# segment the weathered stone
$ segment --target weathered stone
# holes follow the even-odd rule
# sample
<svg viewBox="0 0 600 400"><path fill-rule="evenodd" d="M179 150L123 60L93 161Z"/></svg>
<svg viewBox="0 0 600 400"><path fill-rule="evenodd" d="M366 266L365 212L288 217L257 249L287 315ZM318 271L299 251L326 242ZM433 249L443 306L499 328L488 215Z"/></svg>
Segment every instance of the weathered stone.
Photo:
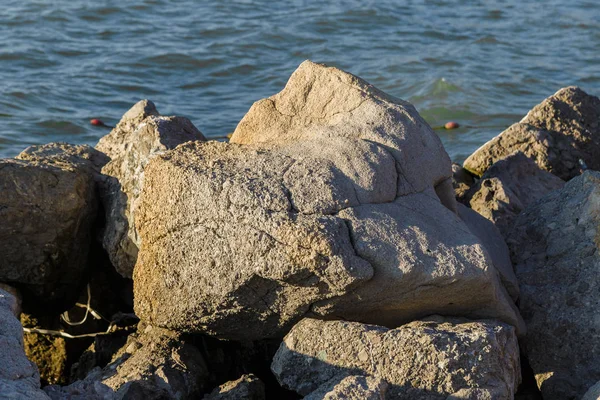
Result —
<svg viewBox="0 0 600 400"><path fill-rule="evenodd" d="M519 296L519 290L518 281L516 277L510 257L510 253L505 241L497 227L491 222L473 210L459 203L458 205L458 214L469 229L481 242L487 251L491 259L494 266L500 275L501 282L515 302Z"/></svg>
<svg viewBox="0 0 600 400"><path fill-rule="evenodd" d="M382 92L362 79L336 68L305 60L291 76L286 86L280 93L256 102L240 122L229 142L239 144L276 143L287 143L312 139L337 137L361 139L379 144L395 158L398 174L397 195L403 195L422 191L434 185L442 202L454 211L455 203L451 180L451 162L440 140L411 104Z"/></svg>
<svg viewBox="0 0 600 400"><path fill-rule="evenodd" d="M56 144L44 147L52 150L53 156L45 157L35 152L36 148L31 148L19 155L19 159L5 159L0 161L0 232L0 281L11 284L22 290L25 302L44 308L62 308L74 299L82 282L82 277L86 269L88 251L92 237L92 224L96 216L97 204L91 163L77 157L74 153L93 154L90 148Z"/></svg>
<svg viewBox="0 0 600 400"><path fill-rule="evenodd" d="M133 106L109 134L100 139L96 149L106 154L111 160L101 169L106 178L101 181L101 193L106 215L106 225L104 229L102 241L112 263L120 274L130 278L137 256L139 240L134 224L136 208L136 201L142 189L144 180L144 169L150 158L166 150L171 149L184 142L195 140L205 140L204 137L186 117L168 117L160 116L153 103L147 100L142 100Z"/></svg>
<svg viewBox="0 0 600 400"><path fill-rule="evenodd" d="M581 400L600 400L600 380L599 382L592 386L585 394L582 398Z"/></svg>
<svg viewBox="0 0 600 400"><path fill-rule="evenodd" d="M512 399L520 380L519 350L514 328L509 325L490 320L473 321L435 317L429 320L415 321L392 330L377 326L343 321L324 321L313 319L302 319L286 336L272 363L272 370L282 386L294 390L302 395L308 395L322 385L354 375L370 375L389 383L387 398L426 399L444 399L452 395L459 395L470 389L487 390L496 394L495 399Z"/></svg>
<svg viewBox="0 0 600 400"><path fill-rule="evenodd" d="M565 180L569 179L580 174L581 170L579 159L583 160L590 169L600 170L600 99L587 93L576 87L565 87L536 106L518 123L514 124L474 152L464 163L465 168L480 177L494 163L518 151L535 160L538 166Z"/></svg>
<svg viewBox="0 0 600 400"><path fill-rule="evenodd" d="M22 298L21 294L19 290L9 285L2 283L0 283L0 290L3 290L13 296L16 306L14 309L14 314L16 318L19 318L21 314L22 310Z"/></svg>
<svg viewBox="0 0 600 400"><path fill-rule="evenodd" d="M28 360L23 349L23 331L21 326L14 314L18 306L15 298L10 294L0 288L0 397L7 399L18 399L47 400L48 398L40 388L40 378L35 364Z"/></svg>
<svg viewBox="0 0 600 400"><path fill-rule="evenodd" d="M386 395L389 384L381 379L373 377L359 376L348 376L340 381L333 379L331 383L326 383L304 398L304 400L382 400L386 399Z"/></svg>
<svg viewBox="0 0 600 400"><path fill-rule="evenodd" d="M247 374L234 381L227 382L214 389L210 394L204 397L205 400L265 400L265 388L263 382L253 374Z"/></svg>
<svg viewBox="0 0 600 400"><path fill-rule="evenodd" d="M542 197L549 192L560 188L564 185L564 181L552 174L541 169L529 158L522 153L517 153L497 162L487 170L480 180L471 189L464 197L465 201L473 209L496 225L505 238L509 232L517 215L530 204Z"/></svg>
<svg viewBox="0 0 600 400"><path fill-rule="evenodd" d="M53 400L72 399L132 399L136 400L161 399L195 399L202 393L208 372L203 358L198 349L189 344L176 333L148 326L142 334L130 336L125 346L116 354L111 363L102 369L96 368L84 379L63 387L54 385L43 388Z"/></svg>
<svg viewBox="0 0 600 400"><path fill-rule="evenodd" d="M294 322L311 311L323 315L334 315L392 327L432 313L498 318L523 329L518 312L499 280L491 259L480 240L472 234L456 214L447 156L423 158L417 151L437 151L433 139L415 139L430 133L410 106L387 102L377 90L336 69L304 63L289 81L288 89L307 73L315 74L312 92L339 87L351 100L364 99L366 111L353 111L352 129L345 133L340 125L331 132L316 122L315 130L284 132L283 137L299 135L298 140L275 140L266 129L267 142L245 145L211 142L190 142L153 158L145 169L145 187L140 197L136 225L143 242L134 273L135 311L141 318L168 329L207 333L231 339L251 340L282 335ZM422 173L417 176L409 175L406 163L423 161ZM366 123L377 115L381 118L379 131ZM446 166L446 174L429 174ZM248 137L259 140L259 135L248 130ZM319 89L318 82L328 83Z"/></svg>
<svg viewBox="0 0 600 400"><path fill-rule="evenodd" d="M470 173L459 164L455 163L452 163L452 183L456 199L461 203L463 198L475 182L473 175Z"/></svg>
<svg viewBox="0 0 600 400"><path fill-rule="evenodd" d="M19 154L16 158L21 160L35 162L41 162L54 165L66 169L71 169L75 166L78 169L82 169L92 174L98 179L102 167L110 160L107 155L87 145L73 145L61 142L56 142L42 145L34 145L29 147Z"/></svg>
<svg viewBox="0 0 600 400"><path fill-rule="evenodd" d="M526 342L526 352L544 399L579 399L588 388L590 383L600 380L600 342L596 339L600 330L600 319L598 315L598 304L600 300L600 275L597 270L600 265L600 173L587 171L583 175L571 180L560 190L552 192L523 211L516 220L514 229L507 241L521 289L520 308L528 327Z"/></svg>

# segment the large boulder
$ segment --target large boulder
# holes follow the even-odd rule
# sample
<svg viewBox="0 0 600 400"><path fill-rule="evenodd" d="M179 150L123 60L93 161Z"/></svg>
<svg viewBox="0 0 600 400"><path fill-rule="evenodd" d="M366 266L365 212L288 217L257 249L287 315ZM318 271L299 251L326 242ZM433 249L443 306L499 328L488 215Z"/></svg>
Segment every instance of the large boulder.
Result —
<svg viewBox="0 0 600 400"><path fill-rule="evenodd" d="M533 161L522 153L519 152L497 162L486 171L481 178L463 197L463 201L480 214L495 224L505 238L511 229L517 215L529 205L553 190L559 189L564 185L564 181L556 176L539 168Z"/></svg>
<svg viewBox="0 0 600 400"><path fill-rule="evenodd" d="M199 350L182 338L180 334L153 327L147 326L143 332L130 336L126 344L113 358L112 362L102 369L97 367L84 379L65 386L50 385L43 389L54 400L82 400L86 399L95 400L129 399L136 400L174 400L197 399L205 389L204 385L208 375L208 370L203 357Z"/></svg>
<svg viewBox="0 0 600 400"><path fill-rule="evenodd" d="M335 379L325 383L316 390L303 398L305 400L384 400L387 394L388 384L382 379L369 376L360 376L352 375L344 378L340 381Z"/></svg>
<svg viewBox="0 0 600 400"><path fill-rule="evenodd" d="M535 160L538 166L565 180L581 174L580 159L590 168L596 170L600 170L600 98L590 95L576 87L565 87L536 106L519 122L514 124L481 147L465 160L464 167L479 177L496 162L518 151Z"/></svg>
<svg viewBox="0 0 600 400"><path fill-rule="evenodd" d="M464 393L475 390L485 390L493 394L492 399L512 399L520 382L519 350L514 328L509 325L490 320L472 321L434 317L429 320L415 321L392 330L377 326L344 321L325 321L307 318L299 322L285 337L272 363L272 371L282 386L293 390L302 395L308 395L326 383L339 382L348 376L357 375L372 376L383 380L389 384L387 399L444 399L459 392Z"/></svg>
<svg viewBox="0 0 600 400"><path fill-rule="evenodd" d="M182 143L195 140L205 140L204 136L187 118L160 116L153 103L147 100L142 100L134 105L122 118L115 128L98 142L96 149L107 155L110 160L101 170L105 176L101 183L101 194L106 216L106 224L102 236L103 245L117 271L125 277L131 278L138 252L139 240L134 224L136 208L136 201L144 184L144 168L152 156L173 148Z"/></svg>
<svg viewBox="0 0 600 400"><path fill-rule="evenodd" d="M520 308L528 328L525 350L544 399L580 399L592 382L600 381L600 343L597 339L600 331L600 319L598 315L598 305L600 301L600 236L598 228L600 224L600 172L586 171L583 175L571 180L560 190L552 192L526 209L518 217L508 242L521 290Z"/></svg>
<svg viewBox="0 0 600 400"><path fill-rule="evenodd" d="M63 308L77 296L86 269L88 253L92 237L92 225L96 216L97 204L94 179L94 165L91 159L102 158L90 146L73 146L62 144L52 144L44 146L35 146L26 150L15 159L0 160L0 252L0 281L22 289L25 305L48 308Z"/></svg>
<svg viewBox="0 0 600 400"><path fill-rule="evenodd" d="M18 307L16 299L10 294L0 288L0 396L5 399L14 399L49 400L48 396L40 389L40 379L37 368L34 363L27 359L24 351L23 338L23 330L18 320L14 314Z"/></svg>

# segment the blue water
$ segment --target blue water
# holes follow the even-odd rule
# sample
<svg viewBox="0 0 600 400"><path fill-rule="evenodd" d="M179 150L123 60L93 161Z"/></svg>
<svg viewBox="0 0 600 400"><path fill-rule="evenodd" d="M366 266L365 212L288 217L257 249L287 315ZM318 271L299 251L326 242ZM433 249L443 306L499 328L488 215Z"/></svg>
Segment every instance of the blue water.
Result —
<svg viewBox="0 0 600 400"><path fill-rule="evenodd" d="M565 85L578 85L588 92L600 96L600 5L595 1L575 1L553 0L524 3L518 0L494 1L270 1L168 1L2 0L0 10L0 157L14 156L28 145L56 141L93 144L108 131L88 124L92 117L113 125L135 101L146 97L154 101L161 113L188 116L208 138L229 134L254 101L280 91L295 68L305 59L333 64L366 79L388 93L412 102L433 127L454 119L465 127L454 131L438 131L451 157L458 161L524 115L533 106Z"/></svg>

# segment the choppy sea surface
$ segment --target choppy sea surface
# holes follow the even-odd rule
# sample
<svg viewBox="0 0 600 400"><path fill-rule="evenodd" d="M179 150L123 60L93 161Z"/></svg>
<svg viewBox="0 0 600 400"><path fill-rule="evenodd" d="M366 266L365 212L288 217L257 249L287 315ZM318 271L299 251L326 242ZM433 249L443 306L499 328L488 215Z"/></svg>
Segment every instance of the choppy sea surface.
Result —
<svg viewBox="0 0 600 400"><path fill-rule="evenodd" d="M58 141L93 144L109 130L89 125L90 118L99 118L113 126L130 106L143 97L153 100L162 114L187 116L208 138L230 134L254 101L280 91L295 68L305 59L332 64L361 77L390 94L412 102L431 125L436 127L454 119L464 127L454 131L437 130L453 160L460 161L489 139L520 118L536 104L563 86L578 85L591 94L600 95L600 5L596 0L496 1L477 0L433 1L287 1L93 0L2 0L0 10L0 157L13 157L28 145Z"/></svg>

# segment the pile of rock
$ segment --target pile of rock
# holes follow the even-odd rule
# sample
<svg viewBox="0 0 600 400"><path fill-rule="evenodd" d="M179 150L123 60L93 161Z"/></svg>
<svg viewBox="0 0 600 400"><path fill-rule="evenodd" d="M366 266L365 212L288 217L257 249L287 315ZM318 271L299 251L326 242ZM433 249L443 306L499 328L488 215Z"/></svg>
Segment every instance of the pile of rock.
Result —
<svg viewBox="0 0 600 400"><path fill-rule="evenodd" d="M187 118L161 116L150 101L138 102L95 148L57 144L31 147L14 159L0 161L0 210L0 232L0 281L20 290L26 313L59 313L71 308L82 290L121 299L102 312L114 316L133 311L140 320L136 330L122 328L113 316L107 335L99 336L74 366L70 385L39 388L39 377L25 356L18 326L10 332L16 350L4 364L27 367L28 381L0 373L0 386L41 398L248 399L279 398L336 399L512 399L522 380L519 338L546 398L578 398L600 378L599 345L592 337L599 327L594 307L598 302L598 233L600 174L588 171L579 177L579 164L596 168L600 101L576 88L565 88L530 112L526 118L474 153L462 167L452 164L438 137L410 104L387 95L361 79L341 70L306 61L294 73L282 92L254 104L228 142L207 141ZM133 279L133 305L121 295L128 279ZM111 277L106 285L98 285L97 270ZM0 315L14 325L14 315Z"/></svg>

